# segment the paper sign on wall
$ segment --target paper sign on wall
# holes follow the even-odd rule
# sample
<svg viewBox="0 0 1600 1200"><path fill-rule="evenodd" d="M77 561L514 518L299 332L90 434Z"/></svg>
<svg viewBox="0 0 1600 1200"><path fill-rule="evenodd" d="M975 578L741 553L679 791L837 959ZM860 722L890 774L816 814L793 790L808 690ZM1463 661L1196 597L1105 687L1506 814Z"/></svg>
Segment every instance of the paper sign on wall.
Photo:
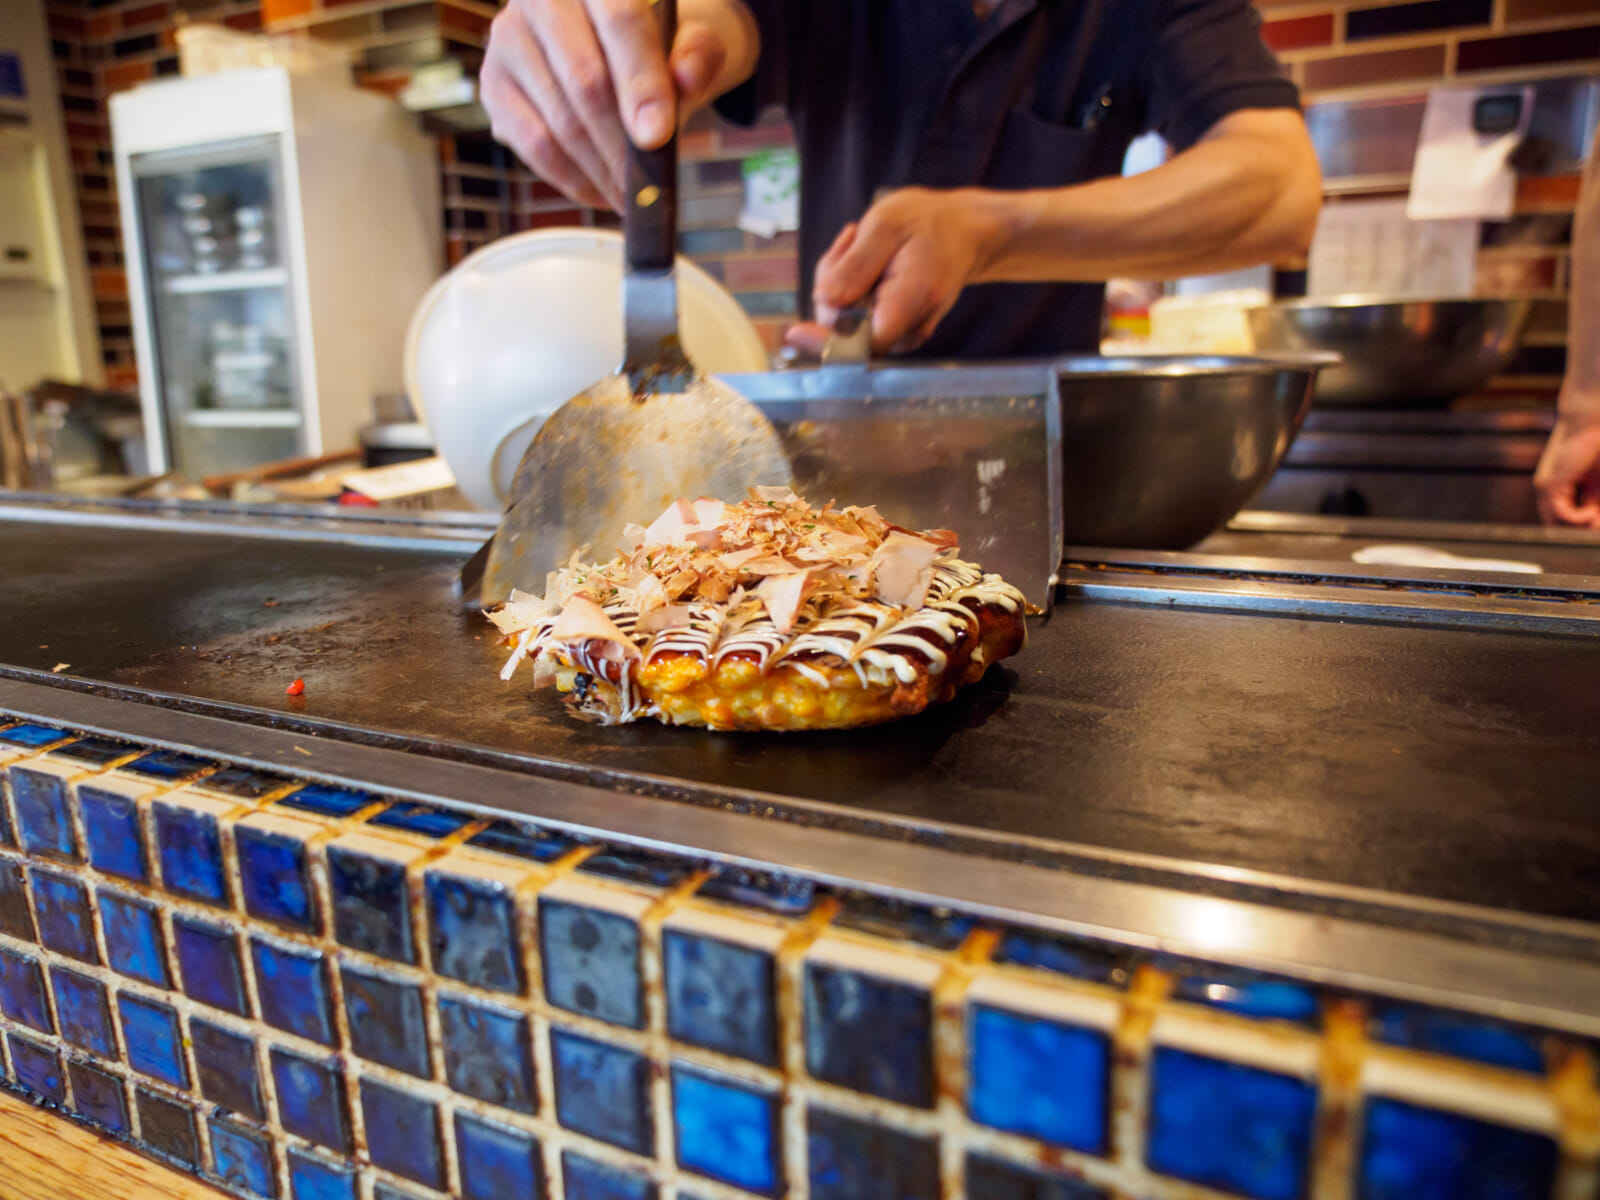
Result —
<svg viewBox="0 0 1600 1200"><path fill-rule="evenodd" d="M1413 219L1504 219L1513 214L1516 177L1507 160L1524 137L1530 120L1535 96L1533 87L1522 87L1520 111L1514 128L1499 133L1480 133L1475 129L1474 109L1484 89L1433 89L1428 96L1413 171L1407 213ZM1513 97L1519 92L1496 88L1493 95Z"/></svg>

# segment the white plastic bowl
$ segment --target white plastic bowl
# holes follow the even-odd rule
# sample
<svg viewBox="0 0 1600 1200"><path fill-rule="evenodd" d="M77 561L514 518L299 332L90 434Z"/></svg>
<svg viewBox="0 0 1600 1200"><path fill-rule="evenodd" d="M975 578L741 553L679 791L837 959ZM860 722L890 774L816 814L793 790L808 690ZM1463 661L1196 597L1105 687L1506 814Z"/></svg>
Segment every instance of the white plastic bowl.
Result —
<svg viewBox="0 0 1600 1200"><path fill-rule="evenodd" d="M619 368L623 352L621 317L622 237L616 231L562 228L527 232L495 241L466 258L432 287L413 314L404 351L407 392L466 497L481 508L500 510L520 458L545 418L569 398ZM697 265L679 257L678 276L681 331L686 352L698 369L713 375L768 370L768 357L755 327L729 291Z"/></svg>

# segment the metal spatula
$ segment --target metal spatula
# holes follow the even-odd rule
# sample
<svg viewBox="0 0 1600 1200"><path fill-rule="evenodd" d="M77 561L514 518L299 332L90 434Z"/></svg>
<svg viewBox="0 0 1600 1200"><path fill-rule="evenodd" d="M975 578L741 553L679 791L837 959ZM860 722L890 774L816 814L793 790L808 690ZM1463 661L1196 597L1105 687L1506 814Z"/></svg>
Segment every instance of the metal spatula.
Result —
<svg viewBox="0 0 1600 1200"><path fill-rule="evenodd" d="M741 499L749 486L792 484L790 467L775 428L756 406L727 386L697 374L685 356L679 337L675 274L677 160L676 136L658 151L629 151L622 302L626 352L621 370L570 399L545 422L523 456L512 482L509 505L489 546L479 601L488 606L508 600L512 588L543 593L547 574L580 550L599 560L609 559L625 523L648 523L678 497ZM654 0L668 49L676 28L676 0ZM463 569L463 591L470 590L469 566Z"/></svg>

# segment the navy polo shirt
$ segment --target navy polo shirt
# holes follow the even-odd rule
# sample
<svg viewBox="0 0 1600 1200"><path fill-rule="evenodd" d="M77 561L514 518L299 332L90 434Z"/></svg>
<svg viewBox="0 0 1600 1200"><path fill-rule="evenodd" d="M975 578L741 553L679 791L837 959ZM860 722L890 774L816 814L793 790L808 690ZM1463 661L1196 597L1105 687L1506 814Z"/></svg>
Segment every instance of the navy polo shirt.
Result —
<svg viewBox="0 0 1600 1200"><path fill-rule="evenodd" d="M967 0L744 0L759 25L763 47L752 79L717 101L721 114L746 125L772 104L787 109L801 154L800 303L807 314L816 263L844 225L864 214L878 189L909 186L1015 189L1057 187L1119 173L1128 144L1145 130L1157 130L1179 151L1190 146L1227 113L1246 108L1298 107L1298 94L1260 38L1259 19L1248 0L1004 0L981 20ZM1099 283L969 285L917 356L979 358L1093 351L1098 344L1104 288Z"/></svg>

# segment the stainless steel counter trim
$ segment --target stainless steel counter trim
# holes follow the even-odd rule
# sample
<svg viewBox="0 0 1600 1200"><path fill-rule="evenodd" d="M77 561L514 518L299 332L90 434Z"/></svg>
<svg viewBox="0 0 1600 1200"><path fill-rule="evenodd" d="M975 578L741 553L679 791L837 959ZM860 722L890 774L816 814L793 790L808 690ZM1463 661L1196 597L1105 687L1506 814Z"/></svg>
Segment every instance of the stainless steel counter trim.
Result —
<svg viewBox="0 0 1600 1200"><path fill-rule="evenodd" d="M1066 554L1067 570L1075 575L1102 567L1154 572L1149 578L1277 581L1313 586L1387 586L1398 590L1415 589L1418 594L1475 595L1490 599L1501 597L1516 599L1536 594L1547 601L1593 602L1600 607L1600 575L1529 574L1363 564L1335 559L1294 559L1136 550L1130 551L1069 547Z"/></svg>
<svg viewBox="0 0 1600 1200"><path fill-rule="evenodd" d="M474 521L442 523L437 527L414 519L381 521L347 518L316 509L307 510L300 506L284 506L287 511L243 508L235 512L204 505L169 510L129 506L124 502L107 508L96 504L55 503L49 504L15 503L15 496L0 496L0 520L18 520L50 524L122 528L200 535L214 535L355 545L371 545L461 556L493 533L495 527Z"/></svg>
<svg viewBox="0 0 1600 1200"><path fill-rule="evenodd" d="M803 825L784 825L781 840L773 839L773 820L552 780L533 781L514 772L317 738L9 680L0 680L0 706L32 717L329 782L339 782L491 815L518 815L563 828L595 832L634 844L869 889L918 902L953 905L981 916L1110 940L1160 952L1302 977L1313 982L1468 1010L1587 1036L1600 1036L1600 965L1341 918L1279 909L1270 905L1188 893L1159 886L959 853L953 850Z"/></svg>
<svg viewBox="0 0 1600 1200"><path fill-rule="evenodd" d="M1236 516L1226 527L1235 532L1296 533L1386 541L1407 540L1434 542L1503 542L1515 544L1546 544L1592 546L1600 553L1600 532L1585 530L1524 525L1344 517L1265 511L1247 511Z"/></svg>
<svg viewBox="0 0 1600 1200"><path fill-rule="evenodd" d="M1273 582L1106 571L1065 573L1061 586L1066 597L1097 601L1377 622L1421 624L1594 637L1600 630L1600 605L1556 604L1546 600L1524 600L1384 590L1367 598L1326 587Z"/></svg>

